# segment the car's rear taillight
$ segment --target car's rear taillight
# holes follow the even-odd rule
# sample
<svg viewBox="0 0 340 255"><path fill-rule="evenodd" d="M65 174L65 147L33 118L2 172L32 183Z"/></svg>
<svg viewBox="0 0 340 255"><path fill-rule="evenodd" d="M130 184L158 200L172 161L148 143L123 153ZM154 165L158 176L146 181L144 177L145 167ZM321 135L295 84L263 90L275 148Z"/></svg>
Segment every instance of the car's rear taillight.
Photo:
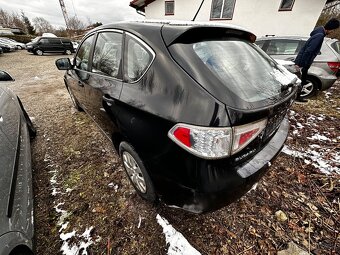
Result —
<svg viewBox="0 0 340 255"><path fill-rule="evenodd" d="M230 154L235 154L241 150L245 147L259 135L266 126L267 120L268 119L264 119L262 120L241 126L237 126L233 128L233 140L232 153Z"/></svg>
<svg viewBox="0 0 340 255"><path fill-rule="evenodd" d="M340 62L329 62L327 63L330 69L334 72L338 72L338 71L340 67Z"/></svg>
<svg viewBox="0 0 340 255"><path fill-rule="evenodd" d="M168 133L169 138L172 140L182 148L199 157L209 159L215 159L227 157L240 151L256 138L266 126L267 120L266 119L255 122L245 125L233 127L224 127L220 128L210 127L203 127L177 123Z"/></svg>

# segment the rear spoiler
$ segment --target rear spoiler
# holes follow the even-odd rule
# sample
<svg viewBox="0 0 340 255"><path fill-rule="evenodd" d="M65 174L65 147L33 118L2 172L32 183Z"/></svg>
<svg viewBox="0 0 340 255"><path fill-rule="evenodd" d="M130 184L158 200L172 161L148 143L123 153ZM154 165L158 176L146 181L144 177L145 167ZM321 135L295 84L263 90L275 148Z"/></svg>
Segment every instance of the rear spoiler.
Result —
<svg viewBox="0 0 340 255"><path fill-rule="evenodd" d="M204 39L216 39L226 37L235 37L243 39L252 43L254 43L256 39L256 35L248 31L236 26L210 25L201 25L183 24L177 25L169 24L165 24L162 28L161 33L166 46L169 46L176 43L190 43L203 40Z"/></svg>

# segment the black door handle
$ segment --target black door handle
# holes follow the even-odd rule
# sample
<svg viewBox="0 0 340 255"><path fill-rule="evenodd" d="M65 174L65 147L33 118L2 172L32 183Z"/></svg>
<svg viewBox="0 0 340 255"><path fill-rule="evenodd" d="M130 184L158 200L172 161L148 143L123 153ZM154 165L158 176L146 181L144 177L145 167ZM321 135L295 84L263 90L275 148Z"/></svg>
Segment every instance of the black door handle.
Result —
<svg viewBox="0 0 340 255"><path fill-rule="evenodd" d="M104 95L103 98L103 100L109 104L113 104L115 102L114 99L107 95Z"/></svg>

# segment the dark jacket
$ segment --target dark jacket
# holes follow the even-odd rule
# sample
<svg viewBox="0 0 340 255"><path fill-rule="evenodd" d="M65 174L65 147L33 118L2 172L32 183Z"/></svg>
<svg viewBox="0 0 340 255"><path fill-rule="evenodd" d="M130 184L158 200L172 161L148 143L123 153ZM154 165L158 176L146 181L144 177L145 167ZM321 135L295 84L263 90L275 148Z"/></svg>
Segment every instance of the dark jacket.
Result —
<svg viewBox="0 0 340 255"><path fill-rule="evenodd" d="M319 54L324 38L326 35L325 31L323 27L319 27L317 28L311 32L310 37L305 44L301 49L298 54L295 60L295 64L301 67L308 68L311 66L316 56Z"/></svg>

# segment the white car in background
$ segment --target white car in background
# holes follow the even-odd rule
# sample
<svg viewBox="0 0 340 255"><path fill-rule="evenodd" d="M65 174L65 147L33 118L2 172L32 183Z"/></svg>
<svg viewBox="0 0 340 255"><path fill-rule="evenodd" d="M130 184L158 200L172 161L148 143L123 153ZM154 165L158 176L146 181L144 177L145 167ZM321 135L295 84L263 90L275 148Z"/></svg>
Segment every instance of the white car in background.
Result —
<svg viewBox="0 0 340 255"><path fill-rule="evenodd" d="M317 90L325 90L331 87L335 82L339 76L340 60L340 42L336 39L332 39L326 37L321 48L320 52L314 61L308 72L307 80L308 84L303 87L301 96L307 98L313 96ZM276 60L280 59L283 60L294 61L298 53L308 39L308 37L290 36L278 37L280 36L269 36L267 37L259 38L255 43L264 51L269 55Z"/></svg>

